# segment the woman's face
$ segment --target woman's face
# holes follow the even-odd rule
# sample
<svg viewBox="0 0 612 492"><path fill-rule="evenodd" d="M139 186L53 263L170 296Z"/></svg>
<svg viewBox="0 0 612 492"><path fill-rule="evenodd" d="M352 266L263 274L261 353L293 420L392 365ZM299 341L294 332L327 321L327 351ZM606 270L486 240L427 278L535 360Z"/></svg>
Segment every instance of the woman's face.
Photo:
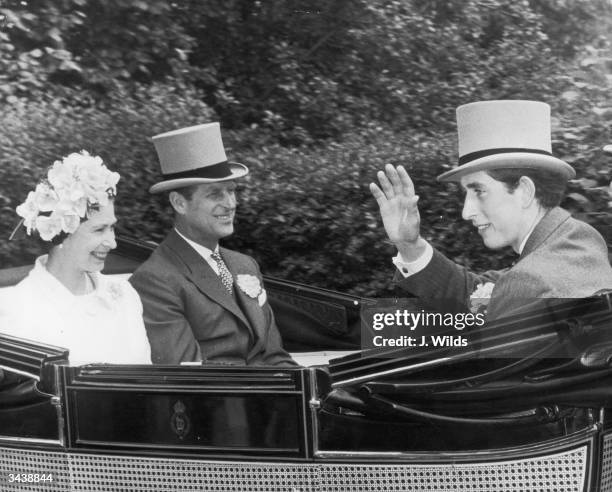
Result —
<svg viewBox="0 0 612 492"><path fill-rule="evenodd" d="M62 244L63 256L70 259L76 268L85 272L96 272L102 270L106 258L109 252L116 247L115 235L114 230L116 219L114 212L114 205L111 201L107 206L91 211L88 219L81 223L74 233L64 240Z"/></svg>

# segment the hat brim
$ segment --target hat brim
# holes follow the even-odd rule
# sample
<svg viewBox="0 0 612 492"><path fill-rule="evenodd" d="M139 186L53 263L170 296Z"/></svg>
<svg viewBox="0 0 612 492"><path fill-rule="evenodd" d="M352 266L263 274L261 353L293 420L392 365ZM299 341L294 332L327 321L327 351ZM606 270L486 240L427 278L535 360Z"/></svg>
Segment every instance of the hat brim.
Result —
<svg viewBox="0 0 612 492"><path fill-rule="evenodd" d="M153 194L169 191L193 185L227 181L243 177L249 172L248 168L242 164L234 162L230 162L231 174L228 176L220 178L208 178L196 177L172 179L163 181L155 184L149 188L149 192Z"/></svg>
<svg viewBox="0 0 612 492"><path fill-rule="evenodd" d="M574 178L576 174L574 168L564 161L555 157L541 154L523 152L503 153L486 156L457 167L441 174L436 179L441 182L459 182L464 175L480 171L496 169L540 169L563 174L568 180Z"/></svg>

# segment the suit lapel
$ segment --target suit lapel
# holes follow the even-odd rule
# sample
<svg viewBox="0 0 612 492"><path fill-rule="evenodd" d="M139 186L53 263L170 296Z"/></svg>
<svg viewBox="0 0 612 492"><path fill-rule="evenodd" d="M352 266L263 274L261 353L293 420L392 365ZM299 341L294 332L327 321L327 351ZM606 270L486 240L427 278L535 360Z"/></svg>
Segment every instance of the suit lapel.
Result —
<svg viewBox="0 0 612 492"><path fill-rule="evenodd" d="M570 217L570 213L559 207L555 207L544 216L536 226L529 237L521 254L519 260L523 258L541 246L548 237L563 223Z"/></svg>
<svg viewBox="0 0 612 492"><path fill-rule="evenodd" d="M201 292L236 316L239 319L248 327L252 329L248 319L238 305L234 297L229 294L223 285L220 279L205 260L185 241L173 229L164 241L162 245L169 249L177 259L179 264L182 268L185 275ZM234 273L228 264L230 272ZM235 291L240 290L235 287Z"/></svg>

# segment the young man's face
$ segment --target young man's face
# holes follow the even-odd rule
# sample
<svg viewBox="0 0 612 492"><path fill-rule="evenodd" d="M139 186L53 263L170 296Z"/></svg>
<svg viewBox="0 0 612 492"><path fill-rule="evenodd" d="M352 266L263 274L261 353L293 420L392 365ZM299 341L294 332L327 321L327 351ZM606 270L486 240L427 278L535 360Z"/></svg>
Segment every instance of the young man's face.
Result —
<svg viewBox="0 0 612 492"><path fill-rule="evenodd" d="M198 185L192 197L186 200L183 216L183 225L188 230L182 231L192 239L210 249L214 249L220 239L232 234L234 230L233 224L237 202L235 193L236 185L234 181L225 181L216 183L209 183Z"/></svg>
<svg viewBox="0 0 612 492"><path fill-rule="evenodd" d="M505 184L496 180L483 171L479 171L461 177L461 185L466 193L462 215L465 220L470 220L477 229L487 247L493 249L498 249L510 245L517 253L523 239L532 225L532 220L527 216L523 198L523 192L520 186L514 192L509 192Z"/></svg>

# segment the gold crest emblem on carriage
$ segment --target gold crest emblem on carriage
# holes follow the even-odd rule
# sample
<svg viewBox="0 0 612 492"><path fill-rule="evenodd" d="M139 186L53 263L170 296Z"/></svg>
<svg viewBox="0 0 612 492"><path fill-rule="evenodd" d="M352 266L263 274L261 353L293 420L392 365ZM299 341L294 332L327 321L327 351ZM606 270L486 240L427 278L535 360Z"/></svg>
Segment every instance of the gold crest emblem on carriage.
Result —
<svg viewBox="0 0 612 492"><path fill-rule="evenodd" d="M177 436L182 439L188 434L190 430L191 424L189 417L186 413L186 407L182 401L178 400L173 407L174 412L170 419L170 424L172 429Z"/></svg>

